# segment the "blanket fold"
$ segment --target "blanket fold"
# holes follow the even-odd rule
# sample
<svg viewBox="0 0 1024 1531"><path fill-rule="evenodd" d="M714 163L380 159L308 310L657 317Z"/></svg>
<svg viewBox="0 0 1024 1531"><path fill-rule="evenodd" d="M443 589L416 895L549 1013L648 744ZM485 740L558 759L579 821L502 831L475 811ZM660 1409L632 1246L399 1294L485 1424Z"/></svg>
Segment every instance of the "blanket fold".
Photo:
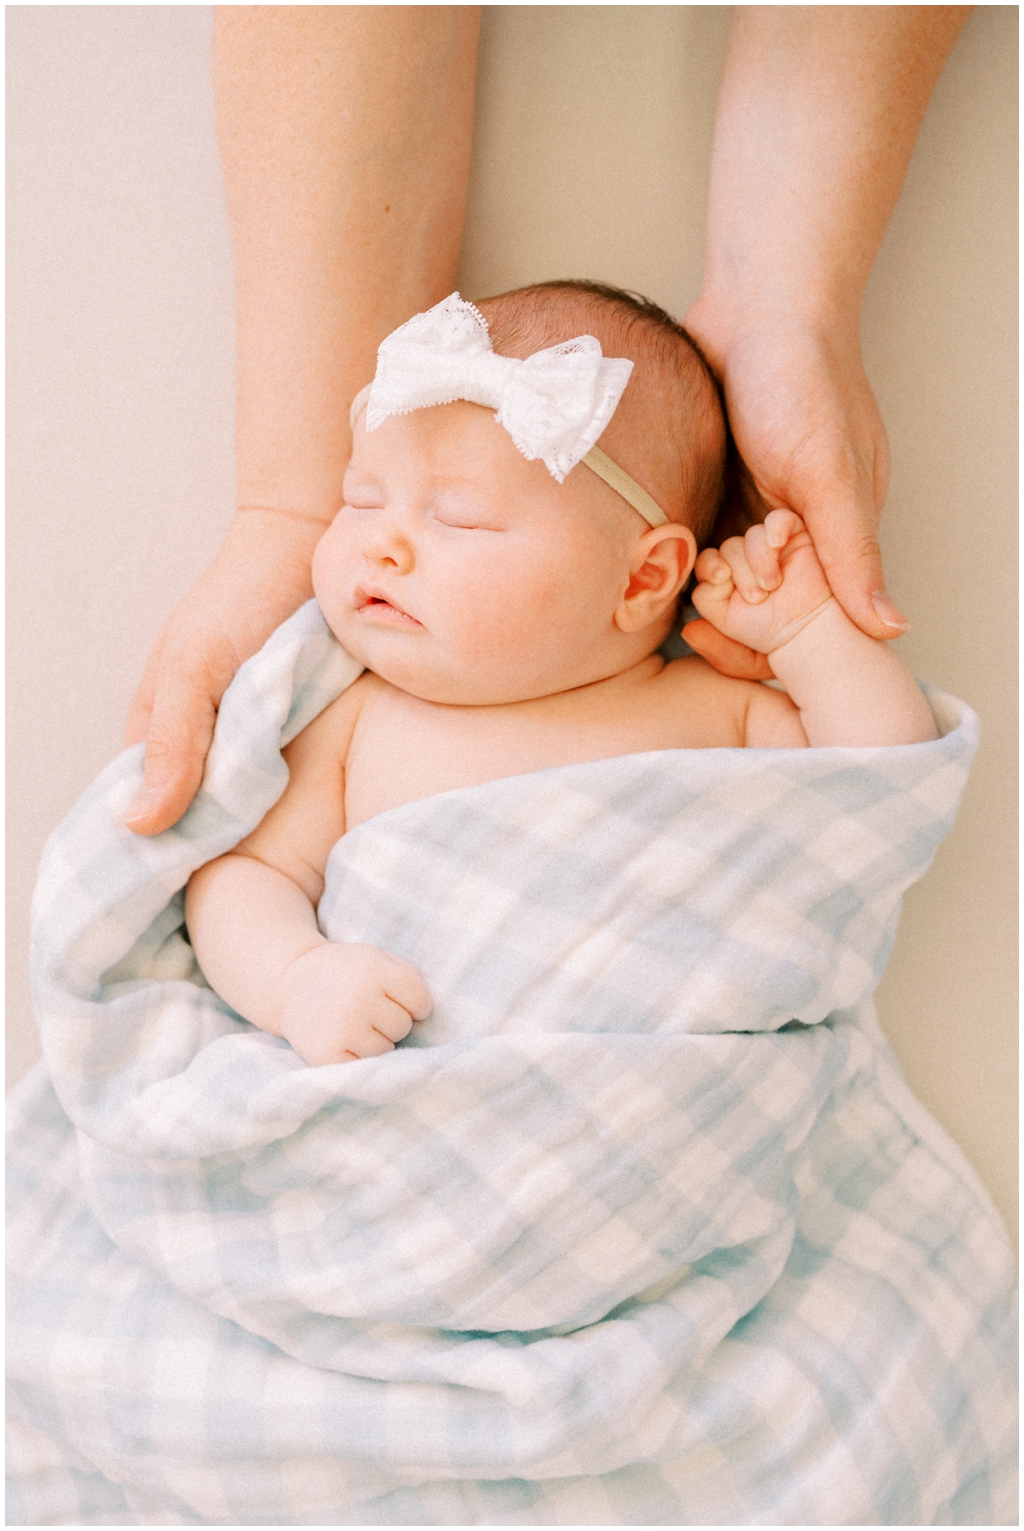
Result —
<svg viewBox="0 0 1024 1531"><path fill-rule="evenodd" d="M141 748L118 757L53 836L44 855L34 909L33 979L46 1065L20 1089L14 1112L12 1365L15 1408L24 1439L49 1441L55 1462L17 1477L23 1523L100 1523L115 1490L166 1524L765 1523L1006 1523L1012 1415L1006 1372L1013 1277L1004 1234L972 1171L907 1093L870 1015L869 998L891 949L902 891L923 873L954 816L976 743L976 719L951 697L929 696L944 737L934 743L887 749L665 751L558 768L407 804L353 829L332 851L318 918L331 940L371 942L417 963L436 1009L392 1055L317 1069L241 1019L207 987L183 930L183 889L192 870L241 840L275 802L288 778L280 747L359 675L311 603L280 630L226 692L201 793L176 829L147 842L122 827L141 772Z"/></svg>

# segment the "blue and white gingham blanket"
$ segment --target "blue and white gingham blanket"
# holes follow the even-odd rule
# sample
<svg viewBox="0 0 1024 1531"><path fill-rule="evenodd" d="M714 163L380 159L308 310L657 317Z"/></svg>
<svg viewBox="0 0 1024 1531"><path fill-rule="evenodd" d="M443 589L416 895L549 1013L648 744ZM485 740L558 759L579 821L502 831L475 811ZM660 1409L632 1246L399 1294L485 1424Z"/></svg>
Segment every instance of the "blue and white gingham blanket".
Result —
<svg viewBox="0 0 1024 1531"><path fill-rule="evenodd" d="M437 1002L434 1016L388 1057L311 1070L285 1044L242 1023L206 986L182 931L182 889L192 869L231 846L262 817L286 783L279 748L359 673L307 606L241 671L224 700L203 790L181 824L150 842L121 827L141 774L140 749L115 760L51 838L35 906L34 984L46 1058L12 1103L10 1364L13 1402L13 1524L428 1525L812 1525L1013 1523L1012 1261L999 1221L965 1160L910 1095L869 1013L905 888L922 873L953 818L975 745L975 719L951 698L932 697L943 740L903 748L660 752L558 768L413 802L356 827L333 849L320 916L331 938L373 942L418 964Z"/></svg>

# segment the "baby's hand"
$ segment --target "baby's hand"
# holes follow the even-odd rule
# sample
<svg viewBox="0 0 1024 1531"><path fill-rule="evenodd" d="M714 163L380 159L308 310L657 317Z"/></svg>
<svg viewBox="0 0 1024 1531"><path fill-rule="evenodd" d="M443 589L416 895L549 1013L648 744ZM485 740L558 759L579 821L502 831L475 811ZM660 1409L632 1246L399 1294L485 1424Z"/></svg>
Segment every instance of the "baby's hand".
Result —
<svg viewBox="0 0 1024 1531"><path fill-rule="evenodd" d="M834 601L810 537L798 515L788 509L771 510L763 524L752 526L743 537L729 538L720 549L705 548L696 561L695 572L700 581L691 598L698 612L722 633L767 656L792 639Z"/></svg>
<svg viewBox="0 0 1024 1531"><path fill-rule="evenodd" d="M277 1030L307 1064L320 1065L384 1055L409 1034L415 1020L424 1020L432 1011L432 998L420 972L410 963L369 944L327 942L311 949L290 963L280 979L282 999Z"/></svg>

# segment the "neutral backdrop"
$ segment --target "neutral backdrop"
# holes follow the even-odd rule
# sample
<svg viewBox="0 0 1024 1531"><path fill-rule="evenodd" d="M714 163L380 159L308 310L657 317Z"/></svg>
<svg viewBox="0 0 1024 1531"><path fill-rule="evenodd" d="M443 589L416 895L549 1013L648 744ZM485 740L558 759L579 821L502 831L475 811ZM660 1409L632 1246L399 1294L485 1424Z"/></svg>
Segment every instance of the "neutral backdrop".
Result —
<svg viewBox="0 0 1024 1531"><path fill-rule="evenodd" d="M127 704L159 625L214 551L232 508L232 297L230 244L217 161L209 73L211 10L201 6L18 6L7 8L8 131L9 1053L11 1083L37 1054L26 973L29 895L43 839L118 747ZM1008 1219L1014 1210L1015 1135L1015 404L1016 8L995 5L974 12L939 84L869 290L864 326L867 367L889 429L894 466L883 540L889 585L914 622L899 648L915 672L964 697L982 716L983 744L959 820L925 881L908 895L897 947L879 995L882 1019L915 1089L970 1155ZM639 289L679 315L699 289L709 148L728 12L717 6L493 6L485 8L475 149L461 289L472 297L542 278L577 274Z"/></svg>

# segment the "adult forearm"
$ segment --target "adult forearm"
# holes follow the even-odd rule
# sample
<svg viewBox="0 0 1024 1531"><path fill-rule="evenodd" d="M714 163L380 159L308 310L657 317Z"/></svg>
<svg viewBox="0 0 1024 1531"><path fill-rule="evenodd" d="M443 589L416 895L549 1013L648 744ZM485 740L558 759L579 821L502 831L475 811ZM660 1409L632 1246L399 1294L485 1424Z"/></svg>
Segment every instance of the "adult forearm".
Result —
<svg viewBox="0 0 1024 1531"><path fill-rule="evenodd" d="M237 668L311 594L310 562L314 546L341 503L341 486L350 446L348 405L372 374L377 344L400 322L443 297L455 283L470 154L478 7L312 6L214 8L214 99L235 257L237 345L237 501L241 510L213 564L169 619L152 652L129 719L126 743L146 739L145 779L126 821L140 834L157 834L181 817L197 788L219 700Z"/></svg>
<svg viewBox="0 0 1024 1531"><path fill-rule="evenodd" d="M468 176L479 7L256 6L215 8L214 75L218 130L235 255L237 304L237 463L239 504L272 505L327 520L337 507L349 448L348 403L372 373L376 346L399 322L442 297L454 285Z"/></svg>
<svg viewBox="0 0 1024 1531"><path fill-rule="evenodd" d="M735 522L726 531L741 531L763 509L785 506L799 512L814 540L832 591L853 621L870 637L881 640L904 630L908 623L886 590L876 531L888 489L889 455L884 426L862 364L858 323L865 284L897 198L929 96L969 8L872 6L735 8L716 122L703 287L685 319L722 379L732 433L750 481L731 507Z"/></svg>
<svg viewBox="0 0 1024 1531"><path fill-rule="evenodd" d="M865 284L900 190L922 118L939 73L971 8L950 6L737 7L733 14L717 115L709 201L702 338L712 351L727 352L732 329L745 327L762 315L789 315L832 329L855 331Z"/></svg>

